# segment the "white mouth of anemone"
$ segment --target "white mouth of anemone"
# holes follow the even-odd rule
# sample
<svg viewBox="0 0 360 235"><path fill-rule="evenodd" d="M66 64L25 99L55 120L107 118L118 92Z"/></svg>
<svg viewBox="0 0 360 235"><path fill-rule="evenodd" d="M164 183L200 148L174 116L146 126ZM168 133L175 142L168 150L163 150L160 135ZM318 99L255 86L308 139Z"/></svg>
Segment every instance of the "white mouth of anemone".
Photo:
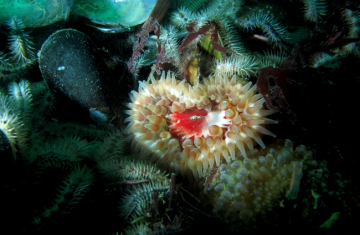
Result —
<svg viewBox="0 0 360 235"><path fill-rule="evenodd" d="M186 139L192 139L195 137L205 137L212 136L209 131L210 126L217 126L225 130L221 136L224 140L224 134L232 123L231 119L227 119L225 115L225 111L221 110L218 106L219 104L215 102L211 102L213 103L205 109L197 109L199 108L188 109L182 113L178 112L175 112L167 116L170 120L171 125L169 126L174 137L177 137L182 142Z"/></svg>

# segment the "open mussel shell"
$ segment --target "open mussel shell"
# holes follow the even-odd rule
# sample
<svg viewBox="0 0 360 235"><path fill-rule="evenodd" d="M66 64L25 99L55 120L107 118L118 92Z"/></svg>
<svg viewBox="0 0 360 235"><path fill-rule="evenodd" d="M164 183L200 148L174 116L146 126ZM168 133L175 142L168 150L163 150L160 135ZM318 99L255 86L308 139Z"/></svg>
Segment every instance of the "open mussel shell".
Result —
<svg viewBox="0 0 360 235"><path fill-rule="evenodd" d="M26 27L31 27L35 28L49 25L62 20L67 20L70 14L74 0L44 0L30 1L26 0L10 1L0 0L0 24L6 24L10 17L16 16L22 23Z"/></svg>
<svg viewBox="0 0 360 235"><path fill-rule="evenodd" d="M91 22L90 26L94 27L106 33L114 33L132 30L134 26L144 23L150 16L157 19L159 22L163 18L170 4L170 0L99 0L79 0L74 3L72 13L88 18Z"/></svg>
<svg viewBox="0 0 360 235"><path fill-rule="evenodd" d="M60 92L72 100L78 103L83 107L89 110L91 119L92 118L97 122L105 122L107 119L107 113L108 107L105 96L107 90L105 81L108 79L108 68L97 47L88 36L83 33L73 29L64 29L55 32L44 42L38 55L39 59L39 64L42 75L51 88L57 92Z"/></svg>

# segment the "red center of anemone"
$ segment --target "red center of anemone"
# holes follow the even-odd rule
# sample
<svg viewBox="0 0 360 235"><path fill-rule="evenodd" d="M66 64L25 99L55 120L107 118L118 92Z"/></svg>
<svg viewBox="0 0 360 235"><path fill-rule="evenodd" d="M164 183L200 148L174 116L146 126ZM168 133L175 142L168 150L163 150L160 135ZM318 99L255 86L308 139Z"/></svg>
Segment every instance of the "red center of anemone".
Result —
<svg viewBox="0 0 360 235"><path fill-rule="evenodd" d="M205 126L207 122L206 117L209 113L205 110L193 109L189 109L183 112L175 112L170 115L171 116L173 128L172 128L174 132L181 135L192 136L202 136L203 134L203 130L204 124Z"/></svg>

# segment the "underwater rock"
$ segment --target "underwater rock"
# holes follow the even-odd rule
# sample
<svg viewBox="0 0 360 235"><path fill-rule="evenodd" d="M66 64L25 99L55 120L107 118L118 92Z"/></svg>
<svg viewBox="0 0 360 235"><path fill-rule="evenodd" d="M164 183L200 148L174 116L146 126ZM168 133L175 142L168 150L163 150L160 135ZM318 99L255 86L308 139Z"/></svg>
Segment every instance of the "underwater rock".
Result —
<svg viewBox="0 0 360 235"><path fill-rule="evenodd" d="M89 110L91 118L98 123L107 121L109 109L105 99L105 85L103 81L108 77L108 72L106 64L104 60L98 51L96 45L92 42L90 38L81 32L73 29L64 29L55 32L44 42L40 51L38 54L40 70L44 78L52 89L56 91L60 91L72 100L76 101L83 107Z"/></svg>

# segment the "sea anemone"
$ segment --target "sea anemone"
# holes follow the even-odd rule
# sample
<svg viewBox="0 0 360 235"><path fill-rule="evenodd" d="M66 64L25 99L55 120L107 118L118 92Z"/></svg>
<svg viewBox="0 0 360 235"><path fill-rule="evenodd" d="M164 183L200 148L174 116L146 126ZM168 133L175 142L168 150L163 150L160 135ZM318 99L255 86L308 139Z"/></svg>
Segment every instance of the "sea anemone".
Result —
<svg viewBox="0 0 360 235"><path fill-rule="evenodd" d="M217 74L232 74L236 73L241 76L247 78L255 74L255 72L259 67L258 68L258 63L255 57L249 56L242 56L234 55L222 60L216 60L215 65L214 73Z"/></svg>
<svg viewBox="0 0 360 235"><path fill-rule="evenodd" d="M321 17L322 16L326 15L326 6L327 8L326 1L324 0L304 0L305 10L305 19L310 21L313 22L318 22L318 21Z"/></svg>
<svg viewBox="0 0 360 235"><path fill-rule="evenodd" d="M11 147L14 156L16 156L17 148L17 134L16 132L17 128L21 126L21 122L19 122L17 117L16 115L12 115L8 112L1 112L0 115L0 151L3 147L4 144L5 146L7 142Z"/></svg>
<svg viewBox="0 0 360 235"><path fill-rule="evenodd" d="M253 31L256 29L260 29L265 37L263 39L273 46L273 48L286 49L286 45L284 43L290 41L289 33L284 26L281 25L276 19L274 15L268 13L264 13L260 12L261 13L254 13L250 15L245 19L241 21L239 20L235 22L246 31Z"/></svg>
<svg viewBox="0 0 360 235"><path fill-rule="evenodd" d="M190 177L200 177L215 165L219 166L223 158L228 162L240 156L247 158L245 147L252 153L254 149L253 140L264 149L265 145L258 134L264 134L276 137L273 133L262 126L268 124L274 124L278 122L265 117L275 112L271 110L264 110L263 105L265 101L261 94L256 94L256 86L249 82L243 85L239 82L240 78L235 75L231 77L224 75L217 75L204 78L200 84L192 86L183 81L175 80L175 75L169 71L165 77L164 71L158 81L151 74L148 82L140 82L139 91L132 91L130 95L131 102L126 104L130 110L125 111L129 116L124 122L130 122L125 129L132 141L132 151L143 157L150 157L150 160L171 169L170 171Z"/></svg>
<svg viewBox="0 0 360 235"><path fill-rule="evenodd" d="M11 98L0 93L0 151L6 143L11 146L12 152L14 157L16 157L16 152L17 154L19 142L24 139L24 134L22 130L22 126L24 125L20 119L20 114L15 108L15 103Z"/></svg>
<svg viewBox="0 0 360 235"><path fill-rule="evenodd" d="M16 63L25 64L34 62L35 56L34 50L33 46L32 39L29 35L25 30L25 26L23 25L22 21L15 16L14 16L12 17L11 17L8 23L8 27L11 29L10 33L11 35L10 40L10 44L9 46L13 55L13 58Z"/></svg>
<svg viewBox="0 0 360 235"><path fill-rule="evenodd" d="M222 216L228 222L237 225L242 222L249 223L258 214L270 211L277 204L276 202L284 198L295 200L300 189L300 183L303 173L314 161L312 158L312 152L307 150L304 145L300 145L294 148L292 141L288 140L279 140L274 144L268 147L264 150L255 150L255 153L243 160L237 160L230 163L224 163L219 168L214 168L206 179L204 187L204 192L212 204L214 214Z"/></svg>

